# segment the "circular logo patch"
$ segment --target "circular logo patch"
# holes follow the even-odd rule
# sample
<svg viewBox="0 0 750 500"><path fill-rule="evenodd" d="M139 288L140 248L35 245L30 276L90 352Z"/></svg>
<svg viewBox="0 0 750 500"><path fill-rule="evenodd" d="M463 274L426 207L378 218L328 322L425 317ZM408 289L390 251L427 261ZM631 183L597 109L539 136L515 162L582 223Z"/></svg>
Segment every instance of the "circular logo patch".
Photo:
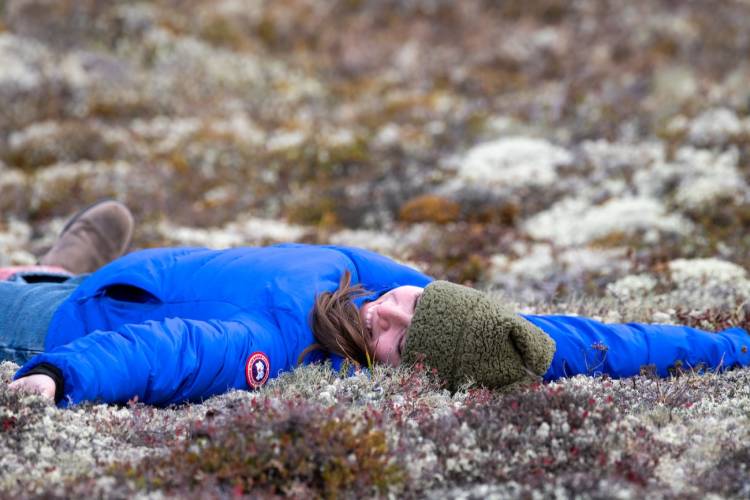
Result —
<svg viewBox="0 0 750 500"><path fill-rule="evenodd" d="M265 384L269 377L270 371L270 364L268 356L262 352L255 352L250 355L247 360L245 370L247 384L255 390Z"/></svg>

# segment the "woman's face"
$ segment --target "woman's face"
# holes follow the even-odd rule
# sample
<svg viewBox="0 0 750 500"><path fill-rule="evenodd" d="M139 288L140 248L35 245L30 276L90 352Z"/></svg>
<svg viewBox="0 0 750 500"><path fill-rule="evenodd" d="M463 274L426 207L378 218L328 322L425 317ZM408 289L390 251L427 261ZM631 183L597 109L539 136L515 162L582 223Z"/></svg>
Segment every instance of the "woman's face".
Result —
<svg viewBox="0 0 750 500"><path fill-rule="evenodd" d="M393 289L384 294L374 301L365 303L360 309L360 316L365 327L370 331L373 344L373 354L375 361L397 367L401 361L401 355L405 346L406 332L424 288L413 286L402 286Z"/></svg>

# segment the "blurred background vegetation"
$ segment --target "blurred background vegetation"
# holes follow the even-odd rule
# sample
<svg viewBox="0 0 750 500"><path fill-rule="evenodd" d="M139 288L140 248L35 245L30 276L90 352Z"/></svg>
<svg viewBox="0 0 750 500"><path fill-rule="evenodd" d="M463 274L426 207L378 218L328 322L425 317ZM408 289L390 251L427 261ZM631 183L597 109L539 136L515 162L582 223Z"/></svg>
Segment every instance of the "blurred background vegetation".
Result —
<svg viewBox="0 0 750 500"><path fill-rule="evenodd" d="M152 2L76 0L0 0L0 234L6 234L2 263L26 263L42 251L69 212L105 196L129 203L140 222L135 247L180 244L228 245L269 243L286 240L366 245L422 266L428 272L461 282L536 289L548 296L571 290L599 294L604 284L630 272L657 271L672 259L720 256L748 266L746 234L750 220L746 184L750 154L750 59L750 4L744 1L606 0L461 1L425 0L180 0ZM627 195L658 200L657 216L679 216L682 230L660 220L605 228L580 241L559 240L529 228L547 219L532 219L580 192L590 210L574 212L567 219L588 221L586 214ZM510 173L545 166L550 154L566 158L552 165L554 178L508 181L503 174L467 173L473 148L490 141L537 138L517 151L507 144L479 160L498 170L506 160ZM714 155L695 168L695 152L732 153L728 173L737 188L700 186L714 193L688 204L678 192L688 175L708 179ZM532 282L507 281L502 276L521 273L512 263L539 253L546 270ZM566 255L569 249L604 252L609 264L571 269L570 262L597 258ZM638 220L638 204L620 210ZM638 181L641 169L653 177Z"/></svg>

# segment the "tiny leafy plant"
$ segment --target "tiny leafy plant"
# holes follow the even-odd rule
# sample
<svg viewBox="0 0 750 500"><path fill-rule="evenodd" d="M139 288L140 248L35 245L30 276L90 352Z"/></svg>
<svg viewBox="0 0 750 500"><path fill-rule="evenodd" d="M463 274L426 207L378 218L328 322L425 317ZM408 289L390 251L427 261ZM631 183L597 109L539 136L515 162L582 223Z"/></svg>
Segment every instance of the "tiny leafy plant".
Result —
<svg viewBox="0 0 750 500"><path fill-rule="evenodd" d="M162 489L176 494L203 491L207 494L293 495L303 493L330 498L340 497L343 492L359 491L371 495L383 495L403 482L404 476L396 456L391 451L378 411L369 410L356 417L348 415L345 408L324 407L301 400L281 401L259 398L229 415L212 413L193 423L187 431L189 437L165 456L145 460L136 465L122 464L111 467L111 473L120 480L133 480L148 490Z"/></svg>

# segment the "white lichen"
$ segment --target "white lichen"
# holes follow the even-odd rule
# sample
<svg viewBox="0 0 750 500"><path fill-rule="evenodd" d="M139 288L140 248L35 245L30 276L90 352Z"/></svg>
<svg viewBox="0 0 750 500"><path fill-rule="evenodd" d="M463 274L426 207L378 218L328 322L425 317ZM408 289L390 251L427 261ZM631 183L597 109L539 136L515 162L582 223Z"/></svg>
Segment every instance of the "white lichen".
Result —
<svg viewBox="0 0 750 500"><path fill-rule="evenodd" d="M156 227L157 232L174 245L197 246L216 249L221 249L239 246L256 246L275 243L290 242L298 241L309 229L300 226L286 223L277 220L260 218L247 214L242 214L232 221L219 228L199 228L176 225L167 220L160 221Z"/></svg>
<svg viewBox="0 0 750 500"><path fill-rule="evenodd" d="M702 259L677 259L669 262L668 267L671 277L678 287L725 285L736 285L741 284L747 281L747 270L734 263L715 258L704 258Z"/></svg>
<svg viewBox="0 0 750 500"><path fill-rule="evenodd" d="M742 202L748 194L748 185L738 169L739 159L739 153L735 147L719 154L708 150L698 150L686 147L677 150L675 163L680 167L679 185L674 200L682 207L693 209L698 209L711 206L719 202Z"/></svg>
<svg viewBox="0 0 750 500"><path fill-rule="evenodd" d="M690 124L688 131L688 136L691 142L697 145L723 144L729 141L742 132L743 128L742 120L730 109L721 107L707 110L695 118Z"/></svg>
<svg viewBox="0 0 750 500"><path fill-rule="evenodd" d="M664 144L658 141L635 143L623 143L601 140L586 141L581 144L581 150L585 159L598 171L602 171L604 176L610 176L614 174L621 174L630 170L646 168L658 162L663 162L665 158L665 149Z"/></svg>
<svg viewBox="0 0 750 500"><path fill-rule="evenodd" d="M45 47L34 40L20 37L6 32L0 34L0 88L5 88L28 91L33 89L43 82L46 70L50 62L50 56Z"/></svg>
<svg viewBox="0 0 750 500"><path fill-rule="evenodd" d="M469 150L461 163L458 173L459 178L466 182L482 185L520 187L527 186L546 186L557 180L557 167L570 164L573 160L572 154L566 150L547 141L528 137L511 137L480 144Z"/></svg>
<svg viewBox="0 0 750 500"><path fill-rule="evenodd" d="M21 265L30 265L36 263L36 258L28 251L28 247L32 232L30 226L24 222L14 218L9 218L11 219L0 222L0 266Z"/></svg>
<svg viewBox="0 0 750 500"><path fill-rule="evenodd" d="M638 298L643 298L653 291L657 284L656 278L649 274L640 274L638 275L629 275L622 278L613 283L608 284L606 288L607 295L617 299L625 301Z"/></svg>
<svg viewBox="0 0 750 500"><path fill-rule="evenodd" d="M677 214L670 214L662 203L654 199L642 197L628 197L609 200L600 205L592 205L581 199L570 197L560 201L547 210L530 218L524 223L524 228L529 235L538 240L549 240L558 245L580 245L614 234L632 235L638 232L644 232L647 238L658 239L660 233L686 234L692 226L689 221Z"/></svg>

